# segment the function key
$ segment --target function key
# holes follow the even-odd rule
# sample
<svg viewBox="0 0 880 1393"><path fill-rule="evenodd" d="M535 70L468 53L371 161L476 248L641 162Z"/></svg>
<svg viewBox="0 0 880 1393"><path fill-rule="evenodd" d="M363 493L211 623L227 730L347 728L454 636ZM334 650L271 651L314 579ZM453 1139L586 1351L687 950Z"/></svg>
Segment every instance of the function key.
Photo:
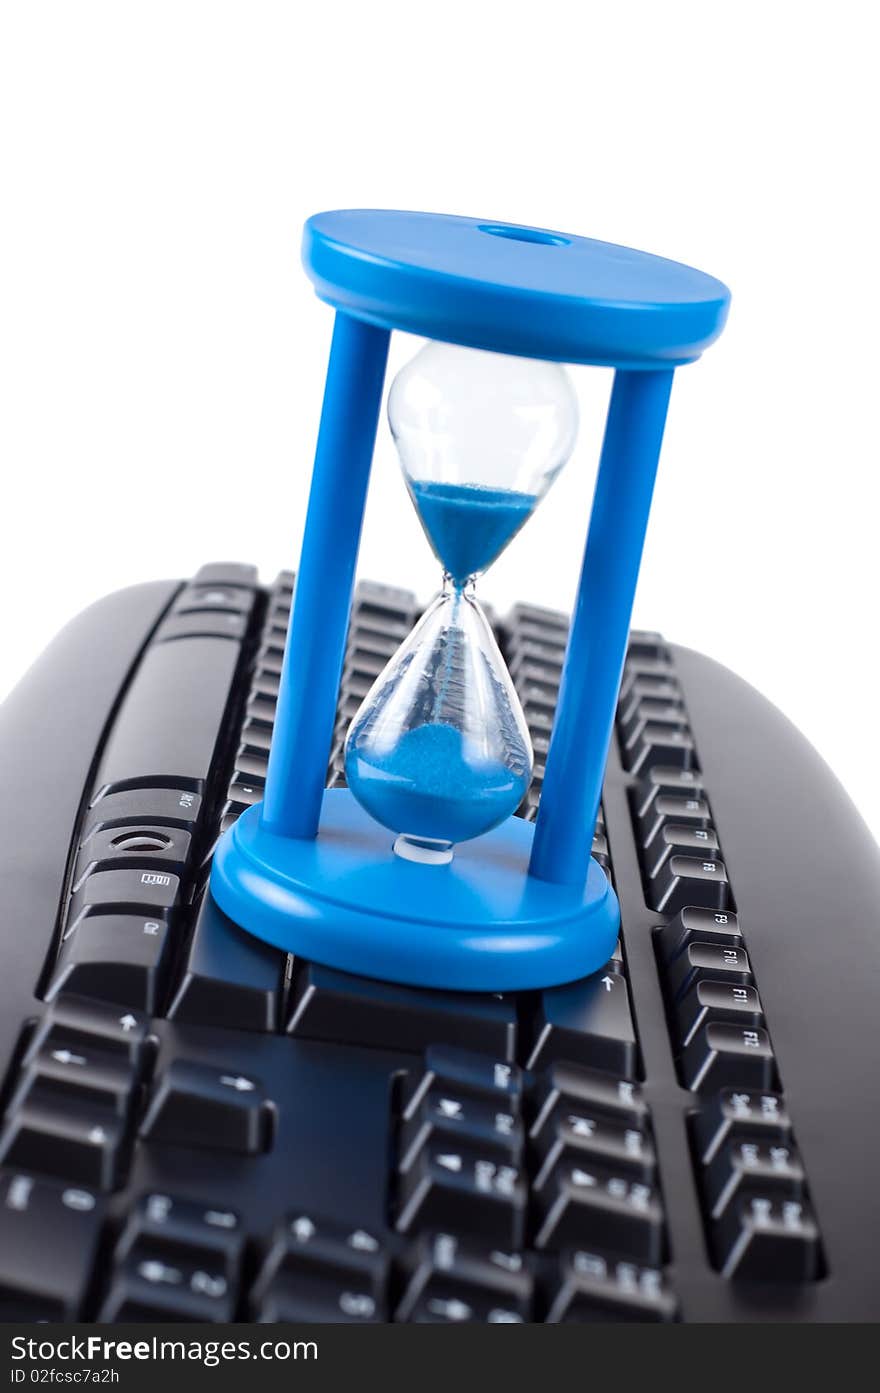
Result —
<svg viewBox="0 0 880 1393"><path fill-rule="evenodd" d="M731 910L714 910L696 906L686 906L663 928L655 931L662 959L667 963L671 962L694 940L710 943L742 947L743 939L737 915Z"/></svg>
<svg viewBox="0 0 880 1393"><path fill-rule="evenodd" d="M713 858L705 859L673 854L646 888L646 898L650 908L659 913L670 915L689 905L695 905L713 909L723 910L727 908L730 890L726 868L722 862Z"/></svg>
<svg viewBox="0 0 880 1393"><path fill-rule="evenodd" d="M559 1285L551 1301L546 1319L547 1323L644 1322L671 1322L677 1318L677 1301L657 1268L641 1266L593 1252L575 1251L564 1258L560 1264Z"/></svg>
<svg viewBox="0 0 880 1393"><path fill-rule="evenodd" d="M652 882L659 874L670 858L675 855L716 858L720 851L720 845L714 827L708 826L668 823L664 824L645 851L644 860L645 873Z"/></svg>
<svg viewBox="0 0 880 1393"><path fill-rule="evenodd" d="M303 1322L374 1323L385 1321L389 1263L379 1237L361 1227L332 1224L303 1213L292 1214L276 1231L270 1249L255 1284L252 1299L256 1319L262 1322L291 1321Z"/></svg>
<svg viewBox="0 0 880 1393"><path fill-rule="evenodd" d="M636 659L662 660L668 662L672 661L667 643L659 633L651 631L642 631L634 630L630 632L627 647L627 660Z"/></svg>
<svg viewBox="0 0 880 1393"><path fill-rule="evenodd" d="M140 1129L140 1135L149 1141L191 1147L203 1147L253 1156L267 1150L270 1138L270 1107L259 1080L231 1069L227 1071L203 1064L175 1059L160 1076Z"/></svg>
<svg viewBox="0 0 880 1393"><path fill-rule="evenodd" d="M655 765L666 766L677 766L683 769L688 769L697 765L694 742L688 727L650 722L643 727L636 743L630 747L625 747L622 753L624 766L633 774L637 774L644 769Z"/></svg>
<svg viewBox="0 0 880 1393"><path fill-rule="evenodd" d="M649 849L663 827L670 823L699 828L709 827L711 821L711 815L708 803L704 798L695 796L691 797L667 795L662 795L655 799L653 806L640 822L640 833L642 845Z"/></svg>
<svg viewBox="0 0 880 1393"><path fill-rule="evenodd" d="M106 794L92 805L85 820L84 839L95 829L129 825L178 826L191 831L198 822L202 800L200 795L189 790L169 787L143 788L139 787Z"/></svg>
<svg viewBox="0 0 880 1393"><path fill-rule="evenodd" d="M693 768L681 768L669 765L658 765L645 770L634 791L633 804L636 818L642 820L652 808L656 799L662 796L683 796L688 797L695 793L702 793L703 781L701 772Z"/></svg>
<svg viewBox="0 0 880 1393"><path fill-rule="evenodd" d="M738 945L699 942L695 940L689 943L670 965L667 977L669 993L675 1001L681 1000L696 983L708 980L721 980L746 985L753 984L750 962L744 948Z"/></svg>
<svg viewBox="0 0 880 1393"><path fill-rule="evenodd" d="M706 1024L712 1022L724 1022L747 1027L763 1026L764 1020L762 1005L757 991L754 986L721 981L701 980L694 985L680 1003L677 1014L679 1036L682 1046L686 1047L697 1032Z"/></svg>
<svg viewBox="0 0 880 1393"><path fill-rule="evenodd" d="M96 1192L71 1184L59 1184L14 1171L0 1176L0 1322L68 1322L81 1319L98 1247L103 1219L103 1205Z"/></svg>
<svg viewBox="0 0 880 1393"><path fill-rule="evenodd" d="M813 1282L822 1275L822 1260L819 1234L815 1219L808 1205L800 1199L779 1199L766 1195L755 1195L728 1209L715 1231L715 1247L717 1263L725 1277L772 1282Z"/></svg>
<svg viewBox="0 0 880 1393"><path fill-rule="evenodd" d="M681 1069L685 1086L695 1092L705 1094L724 1087L748 1090L771 1091L778 1085L775 1059L767 1031L760 1027L745 1028L723 1023L710 1023L699 1030L690 1041L682 1057Z"/></svg>
<svg viewBox="0 0 880 1393"><path fill-rule="evenodd" d="M788 1143L791 1136L791 1125L783 1096L776 1093L730 1089L724 1089L704 1104L693 1118L692 1127L697 1155L702 1164L708 1164L726 1143L747 1139L756 1139L769 1143Z"/></svg>
<svg viewBox="0 0 880 1393"><path fill-rule="evenodd" d="M539 994L534 1027L534 1043L527 1064L528 1069L540 1069L555 1060L565 1060L605 1070L624 1077L634 1077L637 1069L637 1045L626 980L620 972L612 970L565 986L546 990Z"/></svg>
<svg viewBox="0 0 880 1393"><path fill-rule="evenodd" d="M521 1323L531 1319L533 1282L521 1254L492 1249L479 1249L467 1246L451 1234L438 1234L420 1241L416 1252L414 1268L394 1317L396 1322L457 1324L470 1322L495 1323Z"/></svg>

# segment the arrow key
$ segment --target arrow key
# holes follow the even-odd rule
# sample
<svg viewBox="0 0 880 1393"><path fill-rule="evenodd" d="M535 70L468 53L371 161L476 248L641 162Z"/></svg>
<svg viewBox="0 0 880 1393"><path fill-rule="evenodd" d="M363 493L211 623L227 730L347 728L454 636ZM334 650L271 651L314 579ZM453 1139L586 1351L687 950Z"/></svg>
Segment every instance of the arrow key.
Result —
<svg viewBox="0 0 880 1393"><path fill-rule="evenodd" d="M128 1116L133 1101L136 1077L128 1063L119 1056L89 1048L75 1049L65 1045L45 1045L30 1059L10 1106L12 1112L29 1101L70 1103L101 1107L112 1115L124 1119Z"/></svg>
<svg viewBox="0 0 880 1393"><path fill-rule="evenodd" d="M24 1065L30 1063L44 1047L66 1048L80 1054L95 1050L125 1056L139 1075L146 1068L155 1047L155 1038L150 1033L150 1021L146 1016L135 1010L65 994L58 996L37 1026L25 1056Z"/></svg>
<svg viewBox="0 0 880 1393"><path fill-rule="evenodd" d="M484 1102L472 1097L459 1097L442 1089L433 1089L422 1101L417 1110L403 1125L399 1142L400 1172L407 1171L425 1145L431 1140L453 1149L460 1143L468 1144L488 1154L496 1153L500 1159L515 1166L521 1162L524 1142L523 1129L520 1119L505 1107L497 1105L491 1095Z"/></svg>
<svg viewBox="0 0 880 1393"><path fill-rule="evenodd" d="M124 1133L123 1122L99 1109L83 1107L54 1105L41 1100L28 1101L10 1113L0 1138L0 1164L23 1168L103 1190L112 1190L118 1182Z"/></svg>
<svg viewBox="0 0 880 1393"><path fill-rule="evenodd" d="M177 1060L170 1064L158 1081L140 1130L141 1136L153 1142L213 1148L253 1155L268 1150L271 1108L259 1080L232 1070L225 1072L208 1065Z"/></svg>
<svg viewBox="0 0 880 1393"><path fill-rule="evenodd" d="M529 1069L543 1068L552 1061L565 1060L612 1072L623 1078L635 1078L637 1066L637 1044L625 977L616 971L589 977L565 986L546 990L540 994L533 1046L527 1065Z"/></svg>

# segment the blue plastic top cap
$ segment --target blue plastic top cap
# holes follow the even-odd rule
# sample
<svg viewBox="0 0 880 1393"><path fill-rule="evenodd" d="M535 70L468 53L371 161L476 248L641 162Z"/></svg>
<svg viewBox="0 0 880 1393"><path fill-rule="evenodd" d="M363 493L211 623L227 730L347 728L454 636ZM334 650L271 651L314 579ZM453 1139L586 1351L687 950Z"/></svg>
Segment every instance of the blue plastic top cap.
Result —
<svg viewBox="0 0 880 1393"><path fill-rule="evenodd" d="M730 293L720 281L686 265L609 243L540 229L457 216L401 211L341 210L317 214L304 225L303 262L319 296L337 309L378 326L476 348L556 361L647 369L692 362L721 333L728 313Z"/></svg>

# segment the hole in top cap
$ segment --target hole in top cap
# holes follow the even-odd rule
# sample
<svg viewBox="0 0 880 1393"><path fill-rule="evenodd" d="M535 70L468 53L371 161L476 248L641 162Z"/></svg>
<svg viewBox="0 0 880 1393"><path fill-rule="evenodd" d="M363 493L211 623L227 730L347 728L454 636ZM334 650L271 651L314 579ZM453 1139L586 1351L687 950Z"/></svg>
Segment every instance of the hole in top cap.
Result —
<svg viewBox="0 0 880 1393"><path fill-rule="evenodd" d="M560 235L533 228L499 224L479 225L479 231L491 235L511 240L527 243L560 246L570 245L569 239Z"/></svg>

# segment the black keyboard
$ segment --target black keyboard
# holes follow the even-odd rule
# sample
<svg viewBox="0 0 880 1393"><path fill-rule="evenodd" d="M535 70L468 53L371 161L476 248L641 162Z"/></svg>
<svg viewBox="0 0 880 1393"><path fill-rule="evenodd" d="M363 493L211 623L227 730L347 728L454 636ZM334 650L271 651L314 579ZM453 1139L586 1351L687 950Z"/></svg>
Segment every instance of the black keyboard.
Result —
<svg viewBox="0 0 880 1393"><path fill-rule="evenodd" d="M878 1048L880 854L846 796L806 741L760 695L715 662L647 633L632 634L593 852L611 876L622 906L622 936L604 970L564 988L513 995L468 995L381 984L289 957L242 933L204 895L215 840L263 790L292 590L290 574L264 590L251 566L207 565L191 583L149 583L106 597L63 631L0 709L3 798L0 810L0 1320L341 1322L876 1321L880 1099ZM520 604L496 626L532 732L537 769L521 815L535 817L567 631L565 616ZM344 732L365 693L418 615L412 595L364 583L354 604L329 783L342 784Z"/></svg>

